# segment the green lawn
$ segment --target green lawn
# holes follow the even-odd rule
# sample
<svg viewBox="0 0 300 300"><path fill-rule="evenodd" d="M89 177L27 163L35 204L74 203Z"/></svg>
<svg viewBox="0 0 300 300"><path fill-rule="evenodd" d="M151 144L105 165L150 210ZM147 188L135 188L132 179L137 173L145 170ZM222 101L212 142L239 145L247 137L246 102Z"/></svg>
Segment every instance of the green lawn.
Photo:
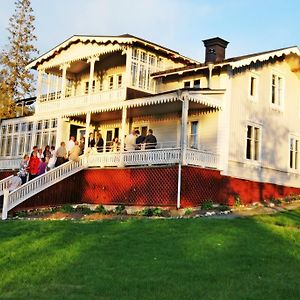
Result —
<svg viewBox="0 0 300 300"><path fill-rule="evenodd" d="M164 220L147 219L139 220L90 222L60 221L10 221L0 222L0 299L162 299L300 299L300 211L290 211L272 216L264 216L240 219L194 219Z"/></svg>

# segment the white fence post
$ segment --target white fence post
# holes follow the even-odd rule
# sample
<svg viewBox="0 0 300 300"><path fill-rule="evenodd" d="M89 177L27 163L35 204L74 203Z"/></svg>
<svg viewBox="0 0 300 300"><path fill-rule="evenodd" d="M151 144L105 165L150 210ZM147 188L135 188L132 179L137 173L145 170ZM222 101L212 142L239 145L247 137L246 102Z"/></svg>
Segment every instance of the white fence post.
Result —
<svg viewBox="0 0 300 300"><path fill-rule="evenodd" d="M7 218L7 214L8 202L9 190L7 189L6 188L3 192L3 201L2 216L2 220L6 220Z"/></svg>

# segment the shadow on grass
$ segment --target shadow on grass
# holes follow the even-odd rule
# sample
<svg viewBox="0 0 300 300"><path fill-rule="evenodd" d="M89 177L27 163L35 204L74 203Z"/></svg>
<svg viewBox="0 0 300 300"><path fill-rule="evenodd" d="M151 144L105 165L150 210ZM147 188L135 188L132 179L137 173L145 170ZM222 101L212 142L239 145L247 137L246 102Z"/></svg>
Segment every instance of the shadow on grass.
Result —
<svg viewBox="0 0 300 300"><path fill-rule="evenodd" d="M298 280L300 274L299 261L300 234L296 227L290 228L291 224L299 226L299 211L263 217L225 220L210 219L160 220L137 220L78 223L74 222L16 221L0 223L0 299L7 299L271 299L298 299L300 291ZM279 219L282 225L276 225Z"/></svg>

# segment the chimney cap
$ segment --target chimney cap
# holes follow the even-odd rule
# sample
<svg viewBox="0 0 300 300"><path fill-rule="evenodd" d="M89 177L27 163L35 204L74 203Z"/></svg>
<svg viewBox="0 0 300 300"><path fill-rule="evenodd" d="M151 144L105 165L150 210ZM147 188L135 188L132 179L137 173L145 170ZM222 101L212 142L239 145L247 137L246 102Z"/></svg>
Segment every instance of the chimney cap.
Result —
<svg viewBox="0 0 300 300"><path fill-rule="evenodd" d="M211 38L203 40L202 40L204 44L205 47L209 47L213 45L218 45L224 48L226 48L229 43L229 42L219 37L213 37L215 38Z"/></svg>

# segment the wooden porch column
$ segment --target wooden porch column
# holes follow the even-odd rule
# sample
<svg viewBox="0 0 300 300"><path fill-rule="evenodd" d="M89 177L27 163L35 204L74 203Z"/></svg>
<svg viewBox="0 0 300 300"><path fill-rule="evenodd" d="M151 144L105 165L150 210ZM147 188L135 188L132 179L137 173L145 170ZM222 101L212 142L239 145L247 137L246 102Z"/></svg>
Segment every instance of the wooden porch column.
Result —
<svg viewBox="0 0 300 300"><path fill-rule="evenodd" d="M89 133L90 133L89 131L91 120L91 112L89 112L91 111L87 112L86 117L86 124L85 137L84 152L86 154L88 149L88 145Z"/></svg>
<svg viewBox="0 0 300 300"><path fill-rule="evenodd" d="M126 68L124 84L123 86L126 87L128 87L132 85L131 82L131 70L132 54L132 47L128 47L128 49L126 51Z"/></svg>
<svg viewBox="0 0 300 300"><path fill-rule="evenodd" d="M187 97L183 97L182 100L182 109L181 128L181 146L182 160L182 164L185 165L186 165L186 152L188 141L188 134L187 129L188 117L189 101Z"/></svg>
<svg viewBox="0 0 300 300"><path fill-rule="evenodd" d="M61 99L64 99L65 98L66 82L66 74L67 70L70 66L70 64L68 63L63 64L60 68L62 70L62 74L61 91Z"/></svg>
<svg viewBox="0 0 300 300"><path fill-rule="evenodd" d="M94 76L94 72L95 62L99 60L99 57L95 56L93 56L91 57L86 61L90 63L90 70L89 81L88 92L89 98L92 93L93 84Z"/></svg>
<svg viewBox="0 0 300 300"><path fill-rule="evenodd" d="M124 156L123 156L125 148L125 132L126 128L127 110L127 106L124 105L122 108L122 119L121 128L120 137L121 141L120 146L120 162L119 167L123 167L124 165Z"/></svg>
<svg viewBox="0 0 300 300"><path fill-rule="evenodd" d="M52 77L53 76L49 73L47 73L47 93L46 98L47 96L47 102L49 99L50 88Z"/></svg>
<svg viewBox="0 0 300 300"><path fill-rule="evenodd" d="M124 105L122 108L122 116L121 131L120 136L121 142L120 147L120 151L123 152L125 147L125 133L126 127L127 111L127 107Z"/></svg>
<svg viewBox="0 0 300 300"><path fill-rule="evenodd" d="M37 88L37 100L40 101L40 97L42 92L42 78L44 71L44 70L39 69L38 72Z"/></svg>
<svg viewBox="0 0 300 300"><path fill-rule="evenodd" d="M60 115L57 119L57 127L56 138L56 142L55 149L59 149L57 148L60 147L60 143L62 142L62 136L63 124L63 120L61 116Z"/></svg>

